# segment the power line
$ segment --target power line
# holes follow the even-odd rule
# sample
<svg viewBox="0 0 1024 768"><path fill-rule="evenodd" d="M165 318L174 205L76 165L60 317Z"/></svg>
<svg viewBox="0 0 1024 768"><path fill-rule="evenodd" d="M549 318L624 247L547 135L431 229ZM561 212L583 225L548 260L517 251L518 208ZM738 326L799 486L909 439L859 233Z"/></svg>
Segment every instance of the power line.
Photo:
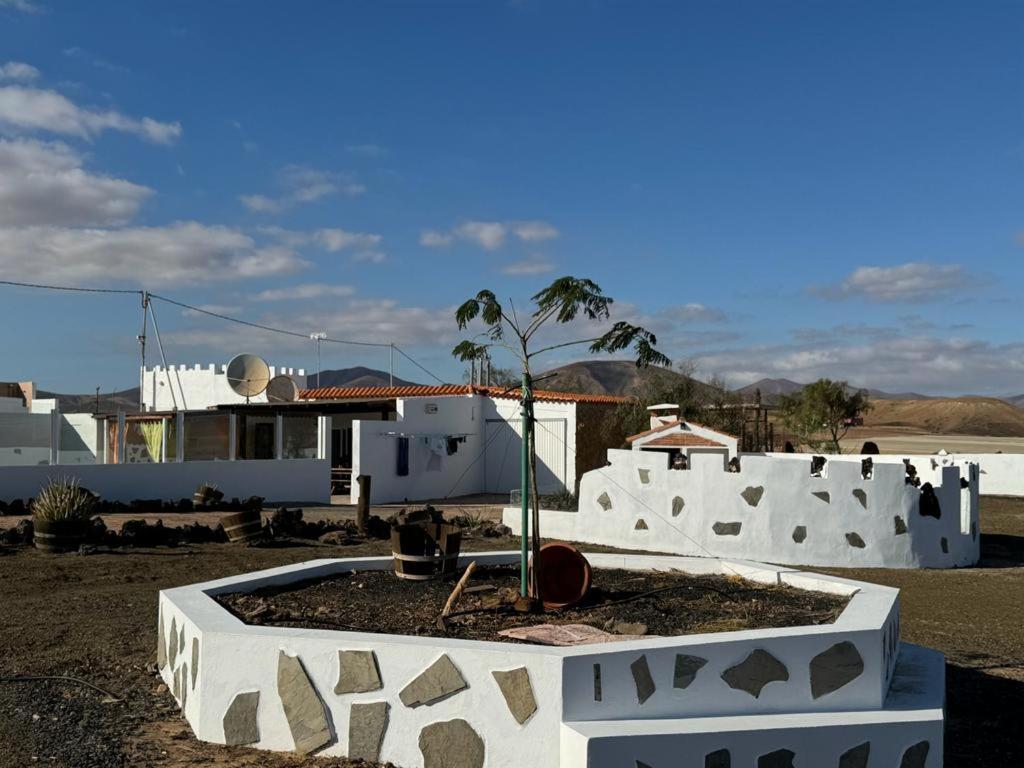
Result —
<svg viewBox="0 0 1024 768"><path fill-rule="evenodd" d="M73 292L117 294L133 294L141 296L145 293L141 290L77 287L53 285L47 284L39 284L5 280L0 280L0 285L7 285L17 287Z"/></svg>
<svg viewBox="0 0 1024 768"><path fill-rule="evenodd" d="M394 345L394 349L400 354L415 365L418 368L433 378L441 384L448 384L444 380L437 376L422 365L409 355L406 352L396 345Z"/></svg>

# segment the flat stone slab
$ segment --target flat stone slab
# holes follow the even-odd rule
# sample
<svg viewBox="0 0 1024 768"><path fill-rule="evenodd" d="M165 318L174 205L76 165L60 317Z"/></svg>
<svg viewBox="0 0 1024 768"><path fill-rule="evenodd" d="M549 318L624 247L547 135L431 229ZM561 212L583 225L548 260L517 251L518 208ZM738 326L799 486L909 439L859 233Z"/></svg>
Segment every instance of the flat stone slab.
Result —
<svg viewBox="0 0 1024 768"><path fill-rule="evenodd" d="M746 501L748 505L755 507L758 505L764 493L764 486L747 486L741 494L742 498Z"/></svg>
<svg viewBox="0 0 1024 768"><path fill-rule="evenodd" d="M846 751L840 756L838 768L868 768L868 761L870 754L870 742L865 742Z"/></svg>
<svg viewBox="0 0 1024 768"><path fill-rule="evenodd" d="M852 494L859 502L863 508L867 509L867 495L865 490L861 489L853 489Z"/></svg>
<svg viewBox="0 0 1024 768"><path fill-rule="evenodd" d="M200 651L198 638L192 638L191 655L191 688L194 690L197 678L199 666L199 653Z"/></svg>
<svg viewBox="0 0 1024 768"><path fill-rule="evenodd" d="M646 655L642 655L631 663L630 667L634 680L637 695L638 703L643 704L654 694L656 687L652 676L650 670Z"/></svg>
<svg viewBox="0 0 1024 768"><path fill-rule="evenodd" d="M906 534L908 529L905 522L901 516L897 515L894 518L894 529L895 535L899 535Z"/></svg>
<svg viewBox="0 0 1024 768"><path fill-rule="evenodd" d="M334 689L334 694L362 693L379 690L383 687L374 651L360 650L353 651L339 651L339 677Z"/></svg>
<svg viewBox="0 0 1024 768"><path fill-rule="evenodd" d="M851 547L858 548L865 548L866 545L862 537L857 532L847 532L845 535L846 540Z"/></svg>
<svg viewBox="0 0 1024 768"><path fill-rule="evenodd" d="M758 759L757 768L794 768L793 761L795 754L793 751L786 749L779 749L761 756Z"/></svg>
<svg viewBox="0 0 1024 768"><path fill-rule="evenodd" d="M163 613L161 609L159 616L158 630L157 666L161 669L167 665L167 653L166 638Z"/></svg>
<svg viewBox="0 0 1024 768"><path fill-rule="evenodd" d="M379 702L353 703L350 711L348 757L374 763L379 761L381 746L388 722L389 706L385 700Z"/></svg>
<svg viewBox="0 0 1024 768"><path fill-rule="evenodd" d="M327 720L325 707L298 657L291 657L281 650L278 661L277 689L294 743L294 752L308 754L330 743L334 739Z"/></svg>
<svg viewBox="0 0 1024 768"><path fill-rule="evenodd" d="M612 508L612 503L610 498L607 492L602 492L597 499L597 503L606 511Z"/></svg>
<svg viewBox="0 0 1024 768"><path fill-rule="evenodd" d="M706 755L704 761L704 768L731 768L731 756L729 750L725 749L719 749Z"/></svg>
<svg viewBox="0 0 1024 768"><path fill-rule="evenodd" d="M747 656L742 662L727 669L722 673L721 677L731 688L745 691L757 699L764 687L770 683L788 681L789 677L788 671L784 664L768 652L761 649L756 649Z"/></svg>
<svg viewBox="0 0 1024 768"><path fill-rule="evenodd" d="M648 526L644 519L641 518L636 521L634 528L636 530L648 530Z"/></svg>
<svg viewBox="0 0 1024 768"><path fill-rule="evenodd" d="M454 720L433 723L424 727L420 733L418 742L423 758L423 768L483 768L485 755L484 742L468 723L460 718Z"/></svg>
<svg viewBox="0 0 1024 768"><path fill-rule="evenodd" d="M675 496L672 501L671 513L673 517L677 517L683 510L685 506L685 502L683 498L679 496Z"/></svg>
<svg viewBox="0 0 1024 768"><path fill-rule="evenodd" d="M223 716L223 725L225 744L229 746L235 746L253 744L259 742L258 717L258 708L260 695L258 691L237 693Z"/></svg>
<svg viewBox="0 0 1024 768"><path fill-rule="evenodd" d="M449 657L445 654L440 657L423 672L408 684L399 694L399 698L406 707L417 707L423 705L429 705L453 695L467 688L468 684Z"/></svg>
<svg viewBox="0 0 1024 768"><path fill-rule="evenodd" d="M492 671L493 676L499 688L514 719L521 725L527 721L537 709L536 701L526 666L507 671Z"/></svg>
<svg viewBox="0 0 1024 768"><path fill-rule="evenodd" d="M693 682L698 672L707 664L707 660L701 657L684 654L676 654L674 668L673 683L673 687L677 689L685 689Z"/></svg>
<svg viewBox="0 0 1024 768"><path fill-rule="evenodd" d="M853 681L863 673L864 665L862 657L854 644L848 641L841 641L813 657L809 666L812 697L816 699L833 692Z"/></svg>
<svg viewBox="0 0 1024 768"><path fill-rule="evenodd" d="M901 758L900 768L925 768L928 754L930 750L930 744L926 741L921 741L906 749Z"/></svg>
<svg viewBox="0 0 1024 768"><path fill-rule="evenodd" d="M650 484L650 471L647 469L641 468L637 470L641 484Z"/></svg>
<svg viewBox="0 0 1024 768"><path fill-rule="evenodd" d="M813 491L812 495L816 497L822 501L826 503L830 503L830 491Z"/></svg>
<svg viewBox="0 0 1024 768"><path fill-rule="evenodd" d="M712 528L715 534L720 535L730 535L734 536L739 534L741 530L742 524L741 522L717 522L713 524Z"/></svg>
<svg viewBox="0 0 1024 768"><path fill-rule="evenodd" d="M176 619L172 617L172 619L169 634L169 644L167 654L168 662L172 668L174 668L178 652L178 633L176 625Z"/></svg>
<svg viewBox="0 0 1024 768"><path fill-rule="evenodd" d="M633 640L648 635L629 635L615 634L586 624L566 624L562 625L543 624L531 626L499 630L498 635L541 645L560 646L572 646Z"/></svg>
<svg viewBox="0 0 1024 768"><path fill-rule="evenodd" d="M806 538L807 534L806 526L800 525L795 527L792 534L792 538L794 542L799 544L804 542Z"/></svg>

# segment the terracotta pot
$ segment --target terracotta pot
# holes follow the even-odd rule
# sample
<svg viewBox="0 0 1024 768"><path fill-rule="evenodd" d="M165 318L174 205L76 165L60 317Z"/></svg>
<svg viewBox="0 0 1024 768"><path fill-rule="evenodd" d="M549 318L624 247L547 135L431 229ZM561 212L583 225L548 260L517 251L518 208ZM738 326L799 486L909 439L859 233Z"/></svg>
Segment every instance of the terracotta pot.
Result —
<svg viewBox="0 0 1024 768"><path fill-rule="evenodd" d="M559 609L574 605L582 600L588 593L591 585L592 571L589 562L574 546L565 542L549 542L541 547L539 555L540 559L539 580L538 586L544 607L550 609ZM532 560L530 566L532 571L533 565Z"/></svg>

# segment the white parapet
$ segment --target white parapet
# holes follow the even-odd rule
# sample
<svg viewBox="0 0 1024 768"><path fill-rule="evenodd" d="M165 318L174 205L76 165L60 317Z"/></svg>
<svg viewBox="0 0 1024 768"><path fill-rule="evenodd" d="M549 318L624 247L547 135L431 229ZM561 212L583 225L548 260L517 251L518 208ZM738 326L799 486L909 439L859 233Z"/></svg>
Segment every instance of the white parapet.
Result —
<svg viewBox="0 0 1024 768"><path fill-rule="evenodd" d="M479 750L477 762L465 754L459 764L491 768L598 768L647 764L653 768L701 768L708 753L733 749L732 765L754 765L755 757L783 748L800 756L796 765L836 765L836 756L870 742L872 765L898 765L904 752L928 752L916 768L938 768L942 762L942 655L900 645L898 590L758 563L689 557L590 554L593 567L740 575L747 579L850 596L850 601L833 624L627 640L611 645L560 647L429 637L247 625L223 608L214 597L357 571L391 569L392 558L318 560L160 592L159 617L159 669L197 737L208 742L242 744L270 750L312 752L326 756L360 756L409 768L441 765L424 745L445 737ZM467 555L481 565L516 562L518 552ZM355 685L342 684L346 664L364 671ZM512 673L518 682L510 692L499 683L503 673ZM426 685L423 673L430 668L439 673ZM769 681L751 684L770 667Z"/></svg>
<svg viewBox="0 0 1024 768"><path fill-rule="evenodd" d="M543 536L633 549L702 556L741 558L788 564L845 567L961 567L976 564L980 554L978 515L978 465L964 461L932 462L923 457L916 461L921 487L908 482L904 463L897 459L862 465L862 457L830 456L822 463L807 455L742 455L740 472L725 471L720 456L694 455L687 470L669 469L667 455L643 451L610 450L608 466L585 473L580 483L578 512L542 511ZM519 509L505 509L503 522L519 534Z"/></svg>

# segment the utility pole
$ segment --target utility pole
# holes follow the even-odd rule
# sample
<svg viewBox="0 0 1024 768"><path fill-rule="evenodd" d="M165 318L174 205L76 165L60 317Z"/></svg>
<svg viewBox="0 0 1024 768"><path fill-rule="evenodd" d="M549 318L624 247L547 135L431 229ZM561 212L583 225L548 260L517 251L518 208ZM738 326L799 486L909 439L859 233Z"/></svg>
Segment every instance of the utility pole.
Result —
<svg viewBox="0 0 1024 768"><path fill-rule="evenodd" d="M529 552L529 534L530 466L530 436L532 413L532 396L530 375L524 370L522 376L521 409L521 430L522 434L521 447L521 564L521 579L520 596L525 599L528 595L529 589L528 574Z"/></svg>
<svg viewBox="0 0 1024 768"><path fill-rule="evenodd" d="M320 388L320 381L321 359L320 353L321 341L327 337L326 332L315 332L310 334L310 339L315 341L316 345L317 363L316 388Z"/></svg>
<svg viewBox="0 0 1024 768"><path fill-rule="evenodd" d="M394 356L395 346L393 342L389 343L389 386L394 388Z"/></svg>
<svg viewBox="0 0 1024 768"><path fill-rule="evenodd" d="M146 357L145 353L148 311L150 302L150 296L148 291L143 291L142 298L142 325L141 332L137 337L140 347L140 351L141 363L139 381L139 410L141 413L144 409L144 400L143 393L145 382L145 375Z"/></svg>

